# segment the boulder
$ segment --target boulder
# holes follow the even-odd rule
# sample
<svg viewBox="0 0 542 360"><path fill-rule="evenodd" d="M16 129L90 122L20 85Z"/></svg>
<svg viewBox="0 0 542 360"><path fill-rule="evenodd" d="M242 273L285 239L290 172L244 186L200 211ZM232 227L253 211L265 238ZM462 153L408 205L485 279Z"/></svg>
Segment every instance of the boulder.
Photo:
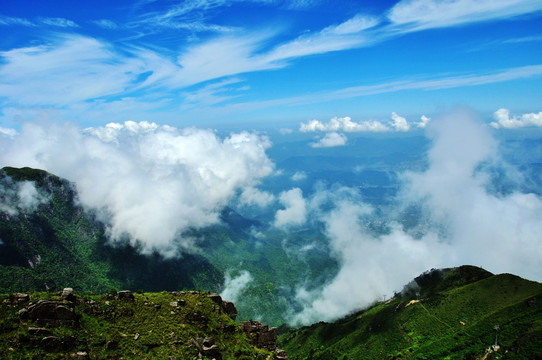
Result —
<svg viewBox="0 0 542 360"><path fill-rule="evenodd" d="M135 301L135 297L131 291L127 290L122 290L124 291L119 291L117 294L118 299L121 300L131 302Z"/></svg>
<svg viewBox="0 0 542 360"><path fill-rule="evenodd" d="M250 320L240 324L243 330L248 337L251 341L252 345L256 346L256 347L270 351L281 351L281 355L282 354L286 355L282 351L277 349L277 328L270 328L266 325L254 320Z"/></svg>
<svg viewBox="0 0 542 360"><path fill-rule="evenodd" d="M221 306L224 312L227 314L234 320L236 319L238 313L236 308L233 302L229 301L222 301Z"/></svg>
<svg viewBox="0 0 542 360"><path fill-rule="evenodd" d="M48 336L43 338L42 338L40 342L40 348L41 348L49 352L58 352L62 350L62 344L58 337L52 336Z"/></svg>
<svg viewBox="0 0 542 360"><path fill-rule="evenodd" d="M47 336L52 335L51 331L49 329L41 327L28 327L28 332L30 335L39 336Z"/></svg>
<svg viewBox="0 0 542 360"><path fill-rule="evenodd" d="M25 293L12 293L10 297L11 303L15 305L18 305L26 303L30 301L30 295Z"/></svg>
<svg viewBox="0 0 542 360"><path fill-rule="evenodd" d="M31 305L26 309L20 309L19 314L21 320L29 319L36 322L41 325L59 326L72 327L77 327L79 318L73 309L67 306L62 302L58 301L40 300L35 304Z"/></svg>
<svg viewBox="0 0 542 360"><path fill-rule="evenodd" d="M73 288L64 288L61 293L61 296L64 300L72 302L76 301L76 297L74 294Z"/></svg>
<svg viewBox="0 0 542 360"><path fill-rule="evenodd" d="M220 295L219 295L215 293L212 293L207 296L207 297L211 299L211 300L217 304L221 305L223 301Z"/></svg>

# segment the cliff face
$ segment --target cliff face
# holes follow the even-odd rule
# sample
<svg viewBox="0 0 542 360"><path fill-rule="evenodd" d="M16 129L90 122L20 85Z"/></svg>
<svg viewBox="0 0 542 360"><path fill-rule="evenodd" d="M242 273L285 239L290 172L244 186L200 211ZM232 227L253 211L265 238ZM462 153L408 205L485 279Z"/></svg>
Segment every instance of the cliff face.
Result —
<svg viewBox="0 0 542 360"><path fill-rule="evenodd" d="M276 348L276 331L254 321L249 331L245 324L238 325L234 320L238 312L233 303L221 299L219 295L204 292L188 291L134 294L128 291L122 291L115 294L95 295L73 293L72 288L56 293L17 293L1 296L0 333L0 359L14 359L19 357L69 359L75 358L90 359L152 358L157 359L286 359L286 353ZM265 343L258 340L265 338Z"/></svg>

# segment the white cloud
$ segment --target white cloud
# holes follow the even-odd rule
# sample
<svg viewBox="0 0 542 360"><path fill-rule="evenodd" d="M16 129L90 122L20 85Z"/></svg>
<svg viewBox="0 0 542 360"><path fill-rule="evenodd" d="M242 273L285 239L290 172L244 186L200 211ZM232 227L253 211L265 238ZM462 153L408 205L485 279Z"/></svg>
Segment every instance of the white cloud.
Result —
<svg viewBox="0 0 542 360"><path fill-rule="evenodd" d="M105 19L95 20L94 22L96 25L102 28L110 30L118 29L119 28L118 24L111 20Z"/></svg>
<svg viewBox="0 0 542 360"><path fill-rule="evenodd" d="M41 18L40 20L42 24L48 25L51 26L67 28L75 28L80 26L73 21L68 19L62 18Z"/></svg>
<svg viewBox="0 0 542 360"><path fill-rule="evenodd" d="M4 61L0 66L0 97L8 98L14 103L28 105L65 106L69 104L120 93L131 87L139 74L147 70L142 62L136 59L123 57L116 54L105 44L94 39L78 36L66 36L56 44L10 50L0 53Z"/></svg>
<svg viewBox="0 0 542 360"><path fill-rule="evenodd" d="M48 196L38 191L34 182L28 181L14 182L10 177L0 177L0 212L4 212L11 216L17 216L20 212L27 213L33 213L38 207L41 204L47 203L49 200Z"/></svg>
<svg viewBox="0 0 542 360"><path fill-rule="evenodd" d="M379 24L380 20L374 17L363 14L358 14L352 18L338 25L328 27L322 30L322 33L341 35L358 33L362 31L373 27Z"/></svg>
<svg viewBox="0 0 542 360"><path fill-rule="evenodd" d="M478 22L508 18L542 10L542 5L539 1L533 0L402 0L391 8L388 14L388 18L395 24L400 25L408 25L408 31L412 31L440 27L455 26L469 23Z"/></svg>
<svg viewBox="0 0 542 360"><path fill-rule="evenodd" d="M391 295L411 279L427 269L471 264L481 266L495 273L508 272L539 281L542 277L539 263L542 256L542 199L536 194L513 191L507 195L496 195L485 188L489 175L480 165L498 156L498 144L484 124L474 120L472 114L458 111L428 124L427 134L433 139L433 145L428 154L429 167L424 172L406 172L403 176L404 181L396 209L387 209L388 231L375 233L369 225L374 220L372 208L362 202L355 191L343 189L332 194L317 193L311 201L311 217L323 222L333 253L341 267L334 279L319 289L307 290L303 285L298 289L297 299L303 307L302 311L292 316L293 323L309 324L315 321L333 320ZM423 207L418 225L407 231L394 220L401 209L413 204Z"/></svg>
<svg viewBox="0 0 542 360"><path fill-rule="evenodd" d="M264 207L269 205L275 201L275 197L271 193L264 191L258 189L253 187L246 187L242 192L240 196L240 203L244 205L255 205L260 207Z"/></svg>
<svg viewBox="0 0 542 360"><path fill-rule="evenodd" d="M283 128L279 129L280 134L285 135L292 134L293 132L293 130L289 128Z"/></svg>
<svg viewBox="0 0 542 360"><path fill-rule="evenodd" d="M531 113L523 114L519 117L514 115L515 116L510 117L510 111L507 109L501 108L494 113L493 116L496 121L489 124L497 129L501 128L510 129L526 127L542 127L542 112L536 113Z"/></svg>
<svg viewBox="0 0 542 360"><path fill-rule="evenodd" d="M387 126L378 121L370 121L356 122L352 121L350 117L333 117L328 123L324 123L318 120L311 120L306 123L301 123L299 131L303 132L328 131L360 132L382 132L391 130Z"/></svg>
<svg viewBox="0 0 542 360"><path fill-rule="evenodd" d="M305 56L349 49L367 46L375 42L375 38L364 33L367 30L379 24L380 20L374 17L362 14L359 14L341 24L329 26L317 32L313 33L304 34L295 39L279 45L269 52L265 57L268 62L281 62L290 59Z"/></svg>
<svg viewBox="0 0 542 360"><path fill-rule="evenodd" d="M14 137L17 133L18 132L14 129L7 128L1 127L0 128L0 135L11 137Z"/></svg>
<svg viewBox="0 0 542 360"><path fill-rule="evenodd" d="M424 115L421 116L421 121L416 124L417 127L420 128L426 128L427 125L431 119L428 117Z"/></svg>
<svg viewBox="0 0 542 360"><path fill-rule="evenodd" d="M234 278L229 271L225 274L224 289L220 294L223 299L231 301L235 303L239 302L240 297L249 284L253 281L253 277L248 271L244 270L245 271L241 271L239 275Z"/></svg>
<svg viewBox="0 0 542 360"><path fill-rule="evenodd" d="M14 25L31 27L36 26L35 24L27 19L23 18L14 17L2 16L0 14L0 25L9 26Z"/></svg>
<svg viewBox="0 0 542 360"><path fill-rule="evenodd" d="M294 181L298 181L305 180L307 177L306 173L302 171L297 171L299 172L296 172L291 176L291 180Z"/></svg>
<svg viewBox="0 0 542 360"><path fill-rule="evenodd" d="M274 225L277 227L281 227L296 226L304 224L306 221L306 215L307 211L306 206L306 202L303 196L301 189L297 188L290 189L292 190L282 192L279 197L279 200L285 208L281 209L276 212Z"/></svg>
<svg viewBox="0 0 542 360"><path fill-rule="evenodd" d="M313 143L311 143L311 146L315 148L328 147L344 146L345 145L347 141L347 137L343 134L335 132L329 132L322 138L317 142Z"/></svg>
<svg viewBox="0 0 542 360"><path fill-rule="evenodd" d="M0 164L20 167L25 166L44 169L76 183L81 203L87 207L103 210L111 239L115 240L127 235L132 241L141 240L146 251L155 248L165 254L175 249L174 242L180 241L181 246L191 246L192 241L179 238L179 234L188 228L196 228L219 222L220 209L234 198L238 192L256 187L262 177L272 174L273 165L264 152L270 145L268 138L245 132L235 133L222 139L210 131L193 128L181 129L149 123L127 122L123 124L109 124L105 127L82 130L69 123L63 125L24 123L19 134L12 138L0 138Z"/></svg>
<svg viewBox="0 0 542 360"><path fill-rule="evenodd" d="M410 126L404 117L400 116L394 112L393 111L391 116L392 120L391 126L397 131L404 132L406 132L410 130Z"/></svg>

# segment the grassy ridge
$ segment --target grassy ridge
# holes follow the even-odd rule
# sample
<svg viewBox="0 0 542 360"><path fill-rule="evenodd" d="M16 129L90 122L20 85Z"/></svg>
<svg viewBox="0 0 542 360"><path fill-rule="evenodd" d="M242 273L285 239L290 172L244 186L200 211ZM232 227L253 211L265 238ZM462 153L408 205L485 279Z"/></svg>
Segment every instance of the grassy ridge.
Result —
<svg viewBox="0 0 542 360"><path fill-rule="evenodd" d="M280 345L287 350L291 359L479 359L484 357L490 345L494 344L496 332L494 326L499 325L498 339L499 351L487 354L489 358L516 359L533 359L542 358L542 284L525 280L513 275L505 274L484 277L477 281L455 287L445 286L446 290L429 292L430 294L408 305L415 298L398 296L385 303L380 303L367 310L347 317L334 323L321 323L282 334L279 338Z"/></svg>
<svg viewBox="0 0 542 360"><path fill-rule="evenodd" d="M74 328L47 326L48 334L32 335L32 327L39 327L44 325L19 318L18 311L29 303L12 304L8 295L0 295L0 359L70 359L78 352L86 352L91 359L198 359L198 350L192 341L203 343L202 338L211 338L223 359L273 359L273 355L267 351L255 348L233 319L221 310L215 302L208 298L206 293L196 292L176 293L163 292L135 294L135 301L126 301L107 295L76 294L77 298L74 304L75 312L79 317L79 326ZM29 294L33 303L43 299L61 301L61 297L54 294L41 292ZM44 337L52 337L59 339L59 349L54 350L43 348Z"/></svg>

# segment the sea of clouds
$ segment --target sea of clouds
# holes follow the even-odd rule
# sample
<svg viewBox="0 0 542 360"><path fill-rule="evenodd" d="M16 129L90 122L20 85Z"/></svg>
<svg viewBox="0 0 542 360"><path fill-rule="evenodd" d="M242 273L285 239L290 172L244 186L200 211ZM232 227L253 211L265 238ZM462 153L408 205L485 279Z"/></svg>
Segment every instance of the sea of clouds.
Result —
<svg viewBox="0 0 542 360"><path fill-rule="evenodd" d="M424 132L432 144L426 156L428 166L422 171L404 171L399 174L401 189L390 205L378 210L364 200L358 189L341 186L322 187L306 194L296 187L273 194L259 189L262 180L279 172L266 152L272 144L267 137L257 133L239 132L220 137L215 131L195 128L182 129L145 122L111 123L105 126L83 129L74 124L42 121L23 123L19 131L3 131L0 135L0 166L26 166L43 169L75 182L81 204L97 213L106 225L112 242L125 239L141 245L144 252L157 250L165 256L175 256L184 251L195 251L197 244L184 232L218 223L221 209L232 203L271 208L275 215L267 226L289 231L300 227L315 226L322 228L333 257L340 264L337 274L323 286L315 287L301 279L295 291L295 300L301 309L289 315L291 324L304 324L338 318L392 294L427 269L470 264L483 267L493 272L509 272L534 280L542 281L542 200L535 193L526 193L511 185L505 192L494 191L491 185L493 170L498 167L505 178L517 176L512 165L505 163L499 152L499 143L492 134L505 125L509 115L502 112L494 117L500 125L484 123L467 110L459 110L440 118L423 122ZM12 215L21 210L30 211L45 200L30 182L7 186L5 178L0 195L5 201L0 210ZM228 298L237 298L254 279L250 273L237 268L236 276L227 273L222 295ZM413 208L417 209L416 222L406 227L401 220ZM336 120L337 126L326 125L325 131L332 133L340 126L351 126L349 120ZM383 231L373 231L375 217L381 222ZM305 179L308 175L298 171L291 179Z"/></svg>

